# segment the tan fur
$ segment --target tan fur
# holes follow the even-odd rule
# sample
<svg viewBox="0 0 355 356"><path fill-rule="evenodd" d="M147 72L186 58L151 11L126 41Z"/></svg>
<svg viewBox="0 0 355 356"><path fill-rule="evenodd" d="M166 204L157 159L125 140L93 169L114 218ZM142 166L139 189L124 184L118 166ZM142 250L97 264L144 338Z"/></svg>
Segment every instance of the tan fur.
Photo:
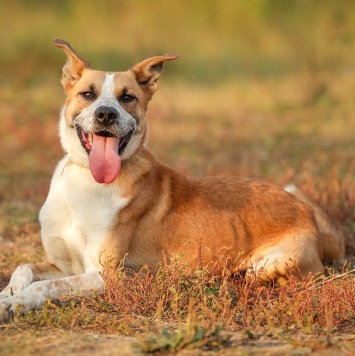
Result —
<svg viewBox="0 0 355 356"><path fill-rule="evenodd" d="M317 228L310 208L279 187L256 181L231 178L188 178L177 172L158 163L146 149L142 148L136 154L135 160L127 162L117 182L129 192L131 202L116 218L108 238L104 243L103 250L107 251L104 256L111 255L114 250L119 260L127 254L126 265L136 270L144 263L154 267L163 257L163 252L169 259L181 253L187 263L194 267L198 267L201 261L204 266L210 265L222 258L229 259L231 268L235 271L254 265L249 261L264 261L260 265L267 264L267 255L273 250L279 254L279 263L273 263L262 277L267 280L286 276L292 268L298 267L303 274L323 272L320 260L320 246ZM286 246L279 246L283 240L287 241ZM136 161L137 157L146 162Z"/></svg>
<svg viewBox="0 0 355 356"><path fill-rule="evenodd" d="M147 124L145 115L148 104L157 88L164 62L176 59L176 55L168 54L147 59L125 72L111 73L93 70L88 61L81 56L65 41L55 39L54 44L67 53L67 61L63 69L62 82L67 98L60 120L61 142L66 154L55 170L47 199L40 213L43 245L46 251L48 263L19 266L12 276L9 284L0 294L0 322L19 306L24 311L39 307L48 299L54 299L71 292L86 294L93 288L103 293L104 283L100 274L102 263L107 257L114 257L117 266L123 258L126 266L137 271L143 265L154 267L165 257L168 261L180 254L191 267L206 268L212 273L220 273L222 268L228 267L231 273L245 270L246 276L259 275L263 281L276 280L281 283L285 282L291 270L300 278L309 274L323 273L322 257L340 260L344 257L344 240L339 230L331 225L321 209L296 190L292 195L280 187L255 180L211 177L191 178L159 163L146 147ZM100 184L93 178L88 144L90 138L97 140L98 144L110 142L128 142L120 156L118 172L109 183L99 176L106 183ZM95 109L103 107L118 114L109 125L99 120ZM97 154L90 157L94 159L94 167L108 162ZM103 130L114 135L109 140L102 135ZM84 131L86 143L81 140Z"/></svg>

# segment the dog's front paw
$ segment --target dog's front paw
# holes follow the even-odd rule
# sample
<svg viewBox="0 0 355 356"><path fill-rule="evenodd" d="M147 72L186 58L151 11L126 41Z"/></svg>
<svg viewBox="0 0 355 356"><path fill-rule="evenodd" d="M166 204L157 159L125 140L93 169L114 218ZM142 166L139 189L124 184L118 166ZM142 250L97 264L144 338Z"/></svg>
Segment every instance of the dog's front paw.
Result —
<svg viewBox="0 0 355 356"><path fill-rule="evenodd" d="M34 304L37 304L26 301L24 298L13 297L9 297L0 301L0 323L9 321L16 313L24 314L28 311L34 308Z"/></svg>
<svg viewBox="0 0 355 356"><path fill-rule="evenodd" d="M7 322L10 318L12 313L9 312L10 306L11 308L11 303L7 303L5 298L4 300L0 302L0 323L3 322Z"/></svg>
<svg viewBox="0 0 355 356"><path fill-rule="evenodd" d="M33 265L27 264L25 265L21 265L17 267L12 276L9 283L0 294L0 300L13 296L19 293L28 287L33 281L34 278L32 266Z"/></svg>

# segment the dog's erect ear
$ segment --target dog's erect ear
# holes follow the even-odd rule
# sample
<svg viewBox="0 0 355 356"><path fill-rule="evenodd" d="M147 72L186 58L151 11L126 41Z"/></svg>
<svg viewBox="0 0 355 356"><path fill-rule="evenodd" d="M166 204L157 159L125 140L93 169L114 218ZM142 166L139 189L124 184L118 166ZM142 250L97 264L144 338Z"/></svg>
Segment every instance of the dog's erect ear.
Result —
<svg viewBox="0 0 355 356"><path fill-rule="evenodd" d="M63 40L59 39L54 39L53 42L56 46L62 49L67 55L67 61L63 68L63 74L61 82L65 89L70 89L80 78L84 69L91 69L89 62L72 48L69 43Z"/></svg>
<svg viewBox="0 0 355 356"><path fill-rule="evenodd" d="M149 58L139 63L132 68L132 70L135 74L137 82L146 89L152 94L158 89L158 82L161 75L163 71L163 66L165 61L173 60L179 57L177 54L164 54L166 55Z"/></svg>

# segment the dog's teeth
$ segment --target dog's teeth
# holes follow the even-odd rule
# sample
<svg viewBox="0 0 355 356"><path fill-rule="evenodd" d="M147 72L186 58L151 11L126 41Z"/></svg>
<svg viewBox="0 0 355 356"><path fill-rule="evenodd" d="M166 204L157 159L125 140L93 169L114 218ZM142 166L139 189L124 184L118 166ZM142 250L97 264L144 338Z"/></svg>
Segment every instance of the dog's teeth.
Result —
<svg viewBox="0 0 355 356"><path fill-rule="evenodd" d="M94 144L93 143L93 136L91 133L88 138L89 140L90 145Z"/></svg>

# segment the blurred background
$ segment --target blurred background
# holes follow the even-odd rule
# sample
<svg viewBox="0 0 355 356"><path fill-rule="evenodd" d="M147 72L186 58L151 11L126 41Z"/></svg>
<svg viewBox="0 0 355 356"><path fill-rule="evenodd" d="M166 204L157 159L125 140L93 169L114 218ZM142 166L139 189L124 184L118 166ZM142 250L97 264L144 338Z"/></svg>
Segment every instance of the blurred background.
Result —
<svg viewBox="0 0 355 356"><path fill-rule="evenodd" d="M140 0L128 1L112 0L10 1L0 0L0 142L0 234L15 234L19 225L31 222L36 226L38 210L45 200L51 175L58 160L63 154L57 136L57 118L65 97L59 81L66 56L50 42L55 37L65 39L97 69L114 71L125 70L137 62L150 56L171 52L181 54L177 61L167 63L158 91L152 101L148 114L150 125L150 146L158 159L188 174L199 175L218 174L257 177L281 184L291 180L303 184L317 200L322 201L333 214L350 228L354 228L353 183L355 148L355 5L354 1L312 0L305 1L263 0L208 0Z"/></svg>

